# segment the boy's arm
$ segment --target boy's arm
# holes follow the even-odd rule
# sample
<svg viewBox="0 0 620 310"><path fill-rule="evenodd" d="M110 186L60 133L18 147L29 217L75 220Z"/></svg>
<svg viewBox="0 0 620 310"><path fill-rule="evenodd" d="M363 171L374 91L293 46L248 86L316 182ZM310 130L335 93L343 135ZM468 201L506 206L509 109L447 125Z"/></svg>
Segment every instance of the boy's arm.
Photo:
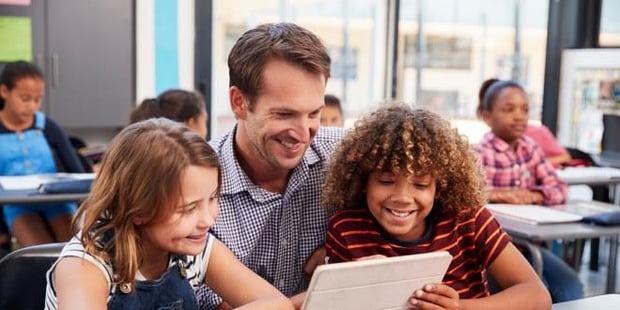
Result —
<svg viewBox="0 0 620 310"><path fill-rule="evenodd" d="M495 294L483 298L462 300L460 302L461 309L499 309L503 308L508 309L550 309L551 305L551 299L548 292L536 274L525 259L513 245L509 244L490 265L488 270L503 290Z"/></svg>

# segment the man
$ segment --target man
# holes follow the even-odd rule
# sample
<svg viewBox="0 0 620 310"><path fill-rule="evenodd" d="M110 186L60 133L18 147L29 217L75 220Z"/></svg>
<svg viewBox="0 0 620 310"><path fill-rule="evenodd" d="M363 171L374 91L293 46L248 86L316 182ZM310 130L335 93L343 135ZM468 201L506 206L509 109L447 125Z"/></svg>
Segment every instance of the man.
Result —
<svg viewBox="0 0 620 310"><path fill-rule="evenodd" d="M299 307L303 301L307 281L304 272L311 273L324 259L324 243L329 213L320 206L320 189L324 179L326 161L345 132L337 128L319 128L326 83L330 75L330 59L327 49L315 35L302 27L288 23L261 25L244 33L232 48L228 60L230 81L229 102L238 124L231 131L211 142L219 156L222 167L222 186L220 190L220 215L212 231L222 241L251 269L274 285ZM226 303L206 289L197 293L203 308L226 307Z"/></svg>

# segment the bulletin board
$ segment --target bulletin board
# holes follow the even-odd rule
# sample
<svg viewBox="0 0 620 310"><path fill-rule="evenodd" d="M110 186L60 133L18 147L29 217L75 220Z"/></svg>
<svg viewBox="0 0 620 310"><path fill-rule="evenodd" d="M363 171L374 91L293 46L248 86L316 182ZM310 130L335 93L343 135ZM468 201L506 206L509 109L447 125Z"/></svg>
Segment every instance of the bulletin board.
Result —
<svg viewBox="0 0 620 310"><path fill-rule="evenodd" d="M32 22L30 17L14 16L0 16L0 62L8 62L20 60L32 61L33 50L32 49Z"/></svg>

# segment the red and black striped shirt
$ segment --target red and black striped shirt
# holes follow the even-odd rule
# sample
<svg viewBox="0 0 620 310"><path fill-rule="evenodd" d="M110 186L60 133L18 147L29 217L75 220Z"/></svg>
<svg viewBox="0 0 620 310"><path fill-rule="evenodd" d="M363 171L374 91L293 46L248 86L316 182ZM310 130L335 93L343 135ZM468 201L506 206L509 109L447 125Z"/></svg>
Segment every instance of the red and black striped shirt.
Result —
<svg viewBox="0 0 620 310"><path fill-rule="evenodd" d="M380 254L387 257L447 250L454 257L442 282L457 291L461 298L479 298L489 295L484 271L506 247L510 243L511 239L501 228L499 224L486 208L481 207L473 211L473 217L457 222L455 218L447 218L440 215L434 217L430 216L428 220L429 228L421 239L411 242L402 242L388 235L367 209L344 210L337 213L330 219L326 243L327 254L330 263L356 260L366 256Z"/></svg>

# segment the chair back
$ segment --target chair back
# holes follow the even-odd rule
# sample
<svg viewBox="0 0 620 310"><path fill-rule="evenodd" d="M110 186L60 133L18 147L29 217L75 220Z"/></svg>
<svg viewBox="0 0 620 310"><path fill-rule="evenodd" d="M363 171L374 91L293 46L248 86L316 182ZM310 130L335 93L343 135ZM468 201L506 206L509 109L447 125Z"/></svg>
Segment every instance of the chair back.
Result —
<svg viewBox="0 0 620 310"><path fill-rule="evenodd" d="M51 243L22 248L11 252L0 260L0 309L43 309L45 305L46 285L46 273L52 265L57 259L65 243Z"/></svg>

